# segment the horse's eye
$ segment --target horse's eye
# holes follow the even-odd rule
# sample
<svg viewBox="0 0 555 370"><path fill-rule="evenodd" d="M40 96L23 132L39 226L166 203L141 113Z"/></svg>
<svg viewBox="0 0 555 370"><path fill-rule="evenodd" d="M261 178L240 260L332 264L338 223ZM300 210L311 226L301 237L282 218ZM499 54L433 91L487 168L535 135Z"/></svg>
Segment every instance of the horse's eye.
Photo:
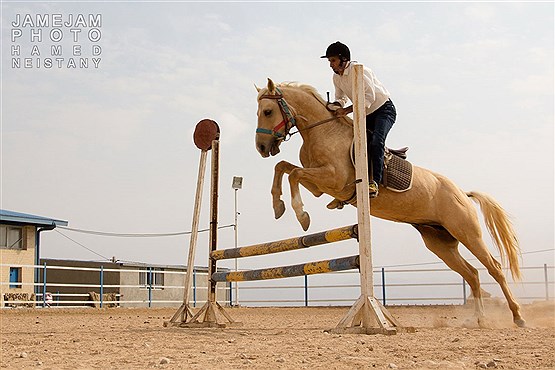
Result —
<svg viewBox="0 0 555 370"><path fill-rule="evenodd" d="M264 110L263 112L266 117L268 117L272 114L272 110L268 109L269 110Z"/></svg>

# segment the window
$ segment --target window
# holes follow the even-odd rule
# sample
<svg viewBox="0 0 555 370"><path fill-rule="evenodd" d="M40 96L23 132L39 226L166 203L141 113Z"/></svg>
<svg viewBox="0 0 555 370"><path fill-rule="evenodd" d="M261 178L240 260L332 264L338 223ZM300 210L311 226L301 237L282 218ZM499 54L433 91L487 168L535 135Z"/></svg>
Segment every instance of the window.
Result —
<svg viewBox="0 0 555 370"><path fill-rule="evenodd" d="M146 271L139 271L139 285L143 286L147 288L151 285L155 289L163 289L164 283L164 272L163 274L164 269L160 268L152 268Z"/></svg>
<svg viewBox="0 0 555 370"><path fill-rule="evenodd" d="M21 282L21 274L22 276L21 270L23 269L16 267L10 267L10 272L9 276L10 280L10 286L9 284L10 289L15 288L20 288L22 287Z"/></svg>
<svg viewBox="0 0 555 370"><path fill-rule="evenodd" d="M5 249L23 249L23 228L21 227L4 225L0 225L0 248Z"/></svg>

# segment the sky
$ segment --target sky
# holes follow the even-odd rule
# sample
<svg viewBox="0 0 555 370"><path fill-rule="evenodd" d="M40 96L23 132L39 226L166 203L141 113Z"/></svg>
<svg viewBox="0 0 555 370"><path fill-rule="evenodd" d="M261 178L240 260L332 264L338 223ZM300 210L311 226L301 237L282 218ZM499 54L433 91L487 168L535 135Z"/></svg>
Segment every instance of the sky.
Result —
<svg viewBox="0 0 555 370"><path fill-rule="evenodd" d="M276 82L296 81L312 85L324 96L333 89L331 68L322 56L330 43L340 40L350 47L353 59L371 68L390 92L399 116L385 143L391 147L409 146L409 161L445 175L466 191L475 190L492 194L511 216L518 233L524 266L554 265L554 6L553 2L22 2L2 1L1 150L1 208L66 220L70 228L117 233L147 234L191 231L200 152L192 142L193 127L205 117L217 121L221 130L219 226L231 225L234 221L233 175L244 177L243 188L238 191L238 244L246 245L303 235L291 209L288 188L283 188L287 211L281 219L274 220L270 192L274 164L283 159L299 165L300 136L282 145L279 156L262 159L254 147L257 107L255 86L265 86L268 77ZM189 237L100 237L60 229L42 234L41 257L86 260L116 260L161 264L186 264ZM427 250L413 227L372 218L372 247L374 267L437 263L439 259ZM285 255L264 256L238 262L240 268L256 268L297 263L356 254L358 246L352 241ZM330 196L315 198L303 188L303 202L312 219L309 233L357 223L354 207L331 211L326 208ZM54 27L55 17L79 16L101 15L101 23ZM43 34L32 39L33 25L18 24L28 14L36 24L36 15L48 15L49 26L34 25ZM207 233L200 233L195 265L207 265ZM209 182L206 178L200 228L208 228ZM234 231L229 227L219 230L220 248L234 246ZM62 45L62 55L51 57L52 45ZM485 239L494 255L498 254L484 228ZM61 28L63 37L57 44L50 39L59 36L53 28ZM89 60L87 67L80 66L80 58ZM222 266L234 267L232 260Z"/></svg>

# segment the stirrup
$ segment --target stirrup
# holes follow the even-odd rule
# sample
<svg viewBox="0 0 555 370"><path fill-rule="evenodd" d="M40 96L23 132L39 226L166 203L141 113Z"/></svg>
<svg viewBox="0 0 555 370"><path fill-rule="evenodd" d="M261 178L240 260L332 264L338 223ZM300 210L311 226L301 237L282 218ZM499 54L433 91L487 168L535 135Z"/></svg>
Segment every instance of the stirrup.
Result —
<svg viewBox="0 0 555 370"><path fill-rule="evenodd" d="M374 181L371 181L368 186L368 189L370 198L374 198L378 196L379 190L378 184Z"/></svg>

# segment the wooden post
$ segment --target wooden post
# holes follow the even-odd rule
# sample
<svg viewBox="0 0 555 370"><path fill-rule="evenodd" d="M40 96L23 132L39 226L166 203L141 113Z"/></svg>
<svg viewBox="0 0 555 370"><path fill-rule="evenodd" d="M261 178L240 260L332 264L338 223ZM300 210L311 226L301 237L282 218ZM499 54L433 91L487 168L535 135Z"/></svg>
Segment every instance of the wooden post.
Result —
<svg viewBox="0 0 555 370"><path fill-rule="evenodd" d="M373 277L371 253L370 201L368 187L369 185L367 143L365 118L366 116L363 77L363 66L357 63L354 67L353 92L353 108L356 166L355 165L357 184L356 183L357 203L357 218L359 226L359 245L360 267L361 298L365 301L369 298L373 296ZM362 315L362 326L367 328L372 326L371 317L365 308Z"/></svg>
<svg viewBox="0 0 555 370"><path fill-rule="evenodd" d="M363 333L372 334L376 333L395 334L397 324L394 319L374 297L373 290L373 273L371 243L370 210L368 163L366 128L365 119L366 115L364 91L364 70L362 64L355 64L353 68L354 75L353 80L353 109L355 148L355 159L358 227L360 266L360 277L361 295L351 308L347 314L332 331L336 333Z"/></svg>
<svg viewBox="0 0 555 370"><path fill-rule="evenodd" d="M190 322L181 324L180 327L225 327L229 325L237 326L242 324L232 319L217 301L216 296L217 282L212 279L212 275L216 270L216 260L210 257L209 253L208 272L208 298L206 303L199 311L196 315L192 317ZM210 245L209 252L215 251L217 247L218 215L218 205L219 173L219 140L213 140L212 145L211 188L210 215L211 213L210 230ZM219 314L223 315L227 321L227 324L222 320ZM202 322L197 320L202 316Z"/></svg>
<svg viewBox="0 0 555 370"><path fill-rule="evenodd" d="M211 189L210 194L210 225L209 232L210 236L209 245L209 253L216 250L217 246L218 211L219 175L219 141L215 140L212 143ZM216 270L216 261L209 256L208 269L208 283L209 287L208 292L208 307L204 318L204 322L217 323L217 318L215 308L216 303L217 305L216 294L217 283L212 279L212 275Z"/></svg>
<svg viewBox="0 0 555 370"><path fill-rule="evenodd" d="M232 324L239 324L232 319L216 301L216 282L212 281L211 276L216 269L216 261L209 260L208 290L208 298L206 304L194 315L189 306L189 294L191 286L191 279L194 267L194 259L198 234L198 224L202 199L202 193L206 164L207 151L212 149L211 186L211 197L210 250L215 250L217 242L217 231L219 171L219 128L215 121L204 119L197 124L194 135L194 142L201 151L201 155L195 200L192 230L189 251L187 271L185 282L183 303L169 322L165 322L163 326L198 327L223 327L227 326L219 321L218 311ZM202 317L203 321L198 320Z"/></svg>
<svg viewBox="0 0 555 370"><path fill-rule="evenodd" d="M183 302L181 306L171 319L170 322L173 323L179 322L180 323L185 322L193 316L193 314L189 306L189 294L191 287L191 283L194 265L196 245L198 238L199 221L202 202L202 193L205 175L207 155L207 150L202 150L199 165L197 184L194 207L192 226L192 230L190 240L187 267L184 289Z"/></svg>

